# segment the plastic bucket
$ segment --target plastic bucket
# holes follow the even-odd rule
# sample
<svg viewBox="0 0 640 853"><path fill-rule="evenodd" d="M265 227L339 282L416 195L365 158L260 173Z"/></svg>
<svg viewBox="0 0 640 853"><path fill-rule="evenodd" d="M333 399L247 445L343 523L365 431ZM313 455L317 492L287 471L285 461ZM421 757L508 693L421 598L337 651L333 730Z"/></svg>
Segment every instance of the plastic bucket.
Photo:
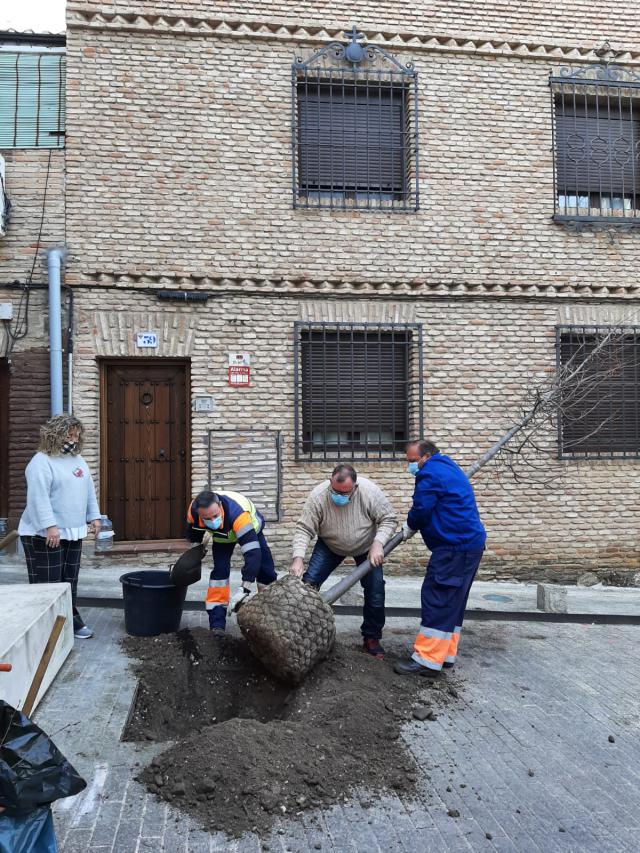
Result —
<svg viewBox="0 0 640 853"><path fill-rule="evenodd" d="M177 587L169 580L169 570L142 570L124 574L119 578L123 588L125 627L128 634L135 636L155 636L159 634L175 632L179 629L187 587Z"/></svg>

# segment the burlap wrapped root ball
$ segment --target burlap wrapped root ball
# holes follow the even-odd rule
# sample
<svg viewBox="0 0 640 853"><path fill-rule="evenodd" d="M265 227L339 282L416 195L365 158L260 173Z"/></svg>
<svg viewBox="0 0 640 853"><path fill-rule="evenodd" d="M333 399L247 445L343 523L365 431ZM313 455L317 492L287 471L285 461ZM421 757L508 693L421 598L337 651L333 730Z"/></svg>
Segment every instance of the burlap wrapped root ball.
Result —
<svg viewBox="0 0 640 853"><path fill-rule="evenodd" d="M335 641L335 622L331 608L316 590L291 575L287 575L252 597L238 612L238 624L252 652L271 673L281 680L294 685L299 684L316 664L330 653Z"/></svg>

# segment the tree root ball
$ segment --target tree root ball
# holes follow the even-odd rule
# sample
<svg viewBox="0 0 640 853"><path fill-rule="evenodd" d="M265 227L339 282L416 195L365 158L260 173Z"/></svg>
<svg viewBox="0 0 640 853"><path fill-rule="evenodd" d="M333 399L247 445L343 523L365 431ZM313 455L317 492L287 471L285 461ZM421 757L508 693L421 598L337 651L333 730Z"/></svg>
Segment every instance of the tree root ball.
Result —
<svg viewBox="0 0 640 853"><path fill-rule="evenodd" d="M319 592L290 574L270 585L252 598L239 609L237 617L239 626L254 656L275 676L285 682L294 685L300 684L316 664L328 656L335 642L335 622L331 607L324 601Z"/></svg>

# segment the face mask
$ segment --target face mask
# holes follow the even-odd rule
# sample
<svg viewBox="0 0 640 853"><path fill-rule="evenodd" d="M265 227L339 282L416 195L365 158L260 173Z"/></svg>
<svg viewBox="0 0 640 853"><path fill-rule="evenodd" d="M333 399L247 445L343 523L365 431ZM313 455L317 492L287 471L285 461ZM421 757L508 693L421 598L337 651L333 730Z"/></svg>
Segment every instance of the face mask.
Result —
<svg viewBox="0 0 640 853"><path fill-rule="evenodd" d="M413 461L408 464L407 469L408 473L415 477L420 469L418 461Z"/></svg>
<svg viewBox="0 0 640 853"><path fill-rule="evenodd" d="M65 441L62 446L62 453L69 454L75 451L77 446L77 442L73 442Z"/></svg>
<svg viewBox="0 0 640 853"><path fill-rule="evenodd" d="M203 519L205 526L210 529L215 530L219 529L222 525L222 516L218 516L213 519Z"/></svg>
<svg viewBox="0 0 640 853"><path fill-rule="evenodd" d="M331 498L335 505L340 506L344 506L348 504L350 499L350 495L337 494L333 492L331 494Z"/></svg>

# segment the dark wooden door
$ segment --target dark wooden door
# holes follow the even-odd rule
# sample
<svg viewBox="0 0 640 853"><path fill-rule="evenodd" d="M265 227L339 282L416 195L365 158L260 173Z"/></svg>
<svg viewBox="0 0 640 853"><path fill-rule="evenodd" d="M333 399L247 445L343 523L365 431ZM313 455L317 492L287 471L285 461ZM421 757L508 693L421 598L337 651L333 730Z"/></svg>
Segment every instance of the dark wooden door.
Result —
<svg viewBox="0 0 640 853"><path fill-rule="evenodd" d="M7 517L9 504L9 410L10 388L10 373L8 361L0 358L0 517Z"/></svg>
<svg viewBox="0 0 640 853"><path fill-rule="evenodd" d="M103 440L106 457L103 467L103 492L107 512L113 523L116 540L138 540L178 538L183 535L189 483L187 364L155 360L138 360L134 362L106 363L104 369L103 429L105 433Z"/></svg>

